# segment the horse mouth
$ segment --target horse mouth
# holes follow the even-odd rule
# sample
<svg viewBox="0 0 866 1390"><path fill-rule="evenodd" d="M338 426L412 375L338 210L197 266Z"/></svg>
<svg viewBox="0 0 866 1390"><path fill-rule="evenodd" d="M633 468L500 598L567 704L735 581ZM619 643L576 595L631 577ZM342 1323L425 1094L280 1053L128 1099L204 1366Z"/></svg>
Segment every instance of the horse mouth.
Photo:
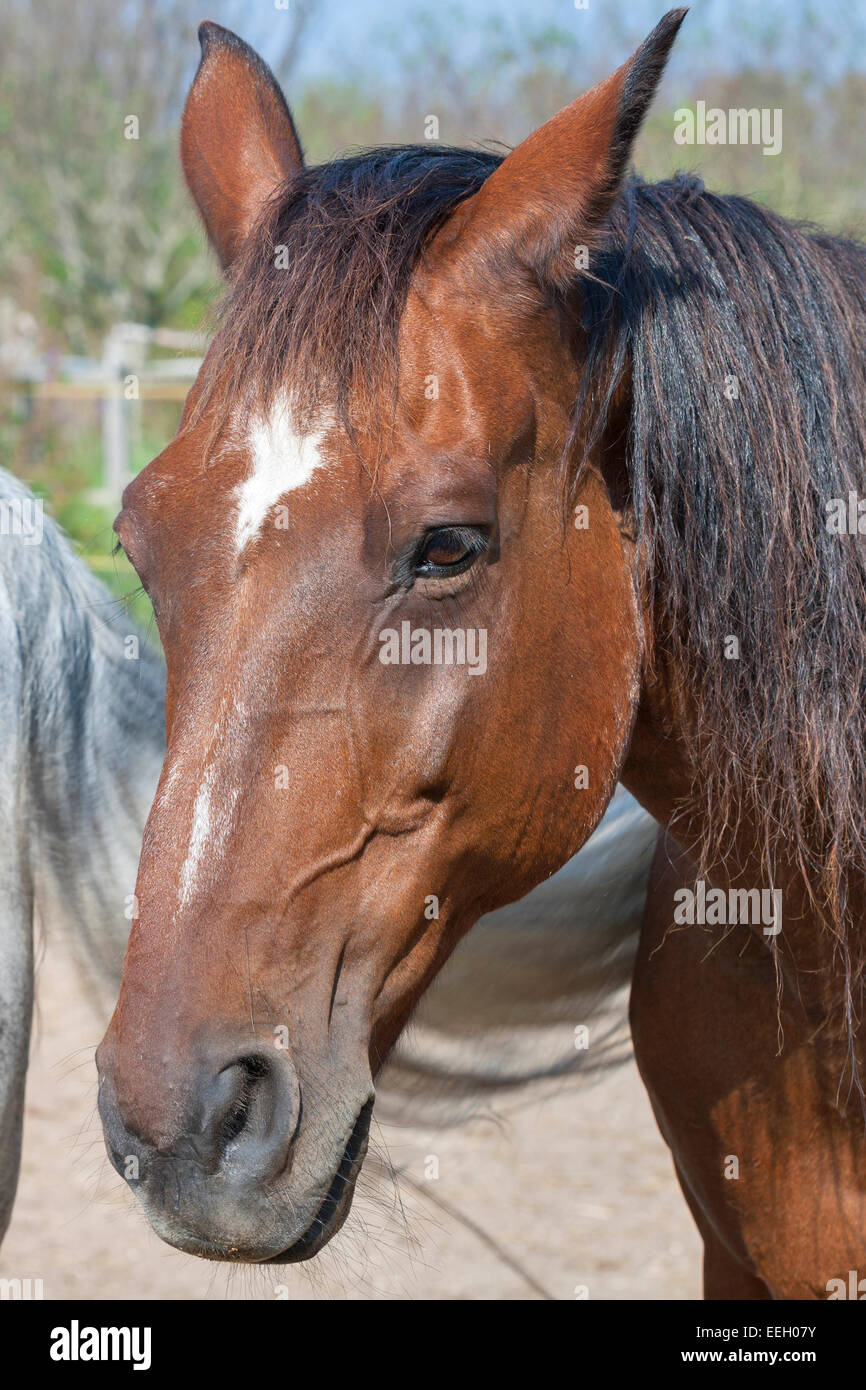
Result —
<svg viewBox="0 0 866 1390"><path fill-rule="evenodd" d="M297 1263L312 1258L341 1227L348 1215L354 1195L355 1181L367 1151L370 1124L374 1100L372 1095L360 1110L327 1193L306 1231L283 1252L260 1261L265 1264Z"/></svg>

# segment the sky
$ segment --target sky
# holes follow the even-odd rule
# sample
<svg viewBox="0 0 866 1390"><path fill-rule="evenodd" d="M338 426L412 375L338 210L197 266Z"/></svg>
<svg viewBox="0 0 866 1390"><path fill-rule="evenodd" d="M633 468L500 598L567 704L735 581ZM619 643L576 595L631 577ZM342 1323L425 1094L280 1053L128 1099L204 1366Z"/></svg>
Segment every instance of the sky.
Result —
<svg viewBox="0 0 866 1390"><path fill-rule="evenodd" d="M331 76L354 64L387 75L393 49L388 34L395 32L410 43L420 15L427 12L454 34L455 51L465 60L484 62L485 54L480 38L486 20L496 18L516 32L552 25L575 36L576 45L619 40L624 54L646 35L669 6L665 0L587 0L587 9L577 9L574 0L463 0L463 4L442 0L322 0L322 9L311 24L299 75L304 77ZM710 59L715 67L737 68L772 57L780 66L841 72L848 66L866 70L866 0L695 0L678 42L677 52ZM267 34L276 13L275 0L252 0L245 8Z"/></svg>

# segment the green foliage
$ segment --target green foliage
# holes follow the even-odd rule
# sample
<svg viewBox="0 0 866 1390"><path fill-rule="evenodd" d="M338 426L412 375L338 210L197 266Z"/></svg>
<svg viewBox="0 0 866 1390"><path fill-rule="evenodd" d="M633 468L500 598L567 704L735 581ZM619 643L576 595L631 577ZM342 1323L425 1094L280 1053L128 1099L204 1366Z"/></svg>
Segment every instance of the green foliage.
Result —
<svg viewBox="0 0 866 1390"><path fill-rule="evenodd" d="M154 324L173 323L191 301L214 288L214 270L203 249L194 214L177 173L176 124L195 44L183 5L173 2L155 8L141 0L119 7L109 0L91 0L87 10L72 17L66 0L42 0L38 24L28 5L13 0L4 24L3 122L11 128L0 149L0 175L5 193L0 242L0 289L36 315L45 337L70 352L96 354L103 334L119 319ZM177 59L177 43L183 43L184 60Z"/></svg>

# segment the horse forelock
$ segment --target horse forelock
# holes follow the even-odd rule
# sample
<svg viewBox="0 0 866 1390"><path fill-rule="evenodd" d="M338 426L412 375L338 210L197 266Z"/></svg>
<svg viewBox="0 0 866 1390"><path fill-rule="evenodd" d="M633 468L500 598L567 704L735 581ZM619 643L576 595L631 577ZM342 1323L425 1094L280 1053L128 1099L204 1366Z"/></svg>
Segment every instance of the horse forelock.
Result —
<svg viewBox="0 0 866 1390"><path fill-rule="evenodd" d="M191 418L193 423L213 404L217 429L230 414L265 415L290 384L295 425L299 430L312 429L323 415L336 415L349 432L366 406L373 415L383 383L396 384L399 326L411 278L432 236L459 204L476 191L502 159L491 153L445 147L397 146L370 150L305 169L281 186L270 201L232 271L231 285L215 322L217 330L201 394Z"/></svg>

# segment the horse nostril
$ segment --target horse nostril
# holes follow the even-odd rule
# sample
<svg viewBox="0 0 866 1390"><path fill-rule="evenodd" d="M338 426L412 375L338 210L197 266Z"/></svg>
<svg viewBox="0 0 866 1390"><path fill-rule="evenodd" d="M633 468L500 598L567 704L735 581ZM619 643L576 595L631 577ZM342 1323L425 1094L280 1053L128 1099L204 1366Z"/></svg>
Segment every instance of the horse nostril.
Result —
<svg viewBox="0 0 866 1390"><path fill-rule="evenodd" d="M297 1085L289 1062L260 1055L247 1055L228 1063L201 1090L198 1116L190 1140L196 1157L208 1171L224 1168L236 1170L241 1175L262 1177L283 1167L296 1126L299 1111Z"/></svg>
<svg viewBox="0 0 866 1390"><path fill-rule="evenodd" d="M225 1070L233 1073L234 1098L230 1102L220 1122L218 1140L222 1151L243 1131L248 1121L253 1094L259 1082L269 1074L269 1066L265 1059L258 1057L242 1058Z"/></svg>

